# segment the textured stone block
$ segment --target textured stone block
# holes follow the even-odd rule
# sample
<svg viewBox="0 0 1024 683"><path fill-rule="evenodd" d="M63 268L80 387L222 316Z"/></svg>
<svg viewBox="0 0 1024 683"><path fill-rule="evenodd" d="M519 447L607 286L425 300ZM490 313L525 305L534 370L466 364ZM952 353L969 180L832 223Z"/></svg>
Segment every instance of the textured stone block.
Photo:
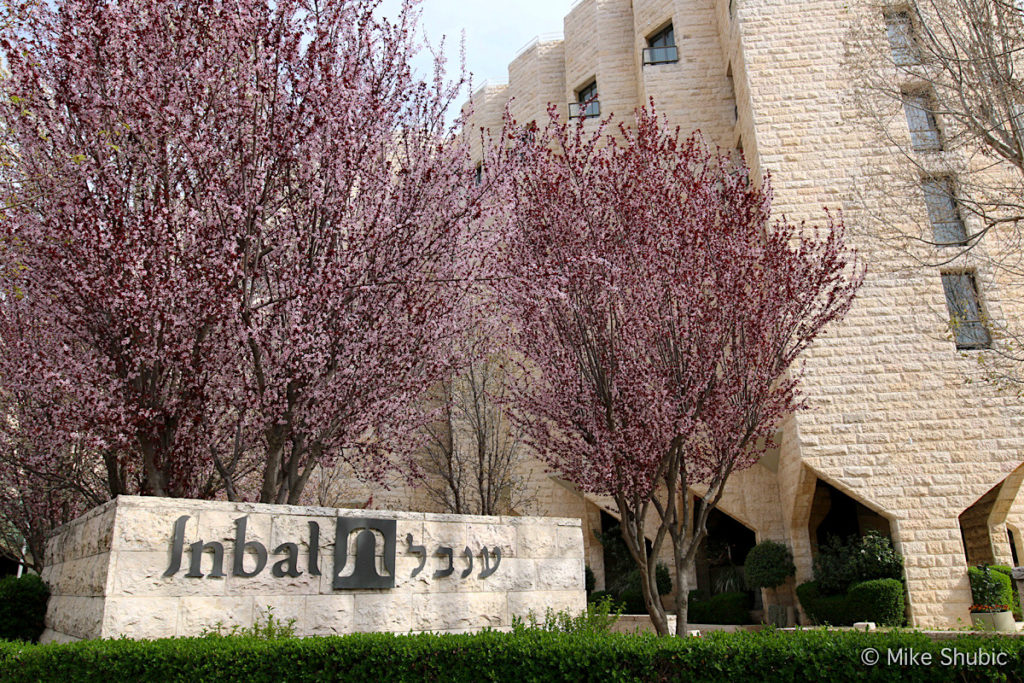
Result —
<svg viewBox="0 0 1024 683"><path fill-rule="evenodd" d="M139 638L197 635L205 629L243 627L266 622L270 610L281 624L294 618L294 630L301 636L366 631L457 631L510 626L507 592L516 590L518 603L542 610L551 593L539 590L538 562L545 562L545 586L561 588L571 583L569 576L582 566L582 545L566 542L573 555L568 560L523 558L515 537L519 527L543 530L554 540L563 529L567 538L580 535L578 520L574 528L540 518L526 518L510 524L491 518L357 510L349 518L343 510L209 501L152 500L122 497L101 516L92 515L68 525L50 541L51 556L64 559L47 567L44 574L55 589L47 619L49 639L129 636ZM361 587L335 588L333 541L337 529L348 529L348 558L340 574ZM318 576L312 570L309 521L317 523L320 530L317 558ZM245 518L244 542L247 548L242 566L236 567L238 520ZM394 587L388 587L390 522L373 520L394 520ZM193 567L190 544L201 540L208 545L197 567ZM107 537L114 549L82 556L101 547ZM109 535L96 528L96 519L111 526ZM367 537L360 531L366 523L373 532ZM583 592L580 578L577 592L582 605ZM450 547L451 559L438 551Z"/></svg>

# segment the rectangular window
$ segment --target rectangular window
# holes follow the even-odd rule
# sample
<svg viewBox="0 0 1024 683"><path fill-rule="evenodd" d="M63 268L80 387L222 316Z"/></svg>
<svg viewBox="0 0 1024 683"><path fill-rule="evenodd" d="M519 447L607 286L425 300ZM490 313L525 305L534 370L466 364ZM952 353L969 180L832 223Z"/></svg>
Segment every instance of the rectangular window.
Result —
<svg viewBox="0 0 1024 683"><path fill-rule="evenodd" d="M645 65L650 64L658 64L676 62L678 61L678 54L674 39L674 31L671 23L667 26L648 38L648 47L643 50L643 62Z"/></svg>
<svg viewBox="0 0 1024 683"><path fill-rule="evenodd" d="M955 190L953 179L947 176L925 178L922 182L922 188L934 239L937 244L964 245L967 240L965 227L961 218L955 195Z"/></svg>
<svg viewBox="0 0 1024 683"><path fill-rule="evenodd" d="M912 93L904 92L903 97L903 104L910 134L913 151L942 151L942 143L939 129L934 114L934 104L930 95L923 93Z"/></svg>
<svg viewBox="0 0 1024 683"><path fill-rule="evenodd" d="M577 101L569 104L569 114L570 118L574 118L578 117L583 118L596 117L600 115L600 108L598 98L596 79L577 91Z"/></svg>
<svg viewBox="0 0 1024 683"><path fill-rule="evenodd" d="M989 348L992 340L982 321L981 309L974 274L962 273L945 273L941 274L947 306L950 316L950 326L953 332L957 349L980 349Z"/></svg>
<svg viewBox="0 0 1024 683"><path fill-rule="evenodd" d="M888 40L894 62L898 66L920 64L920 54L914 38L914 32L910 14L906 12L893 12L885 15L886 28Z"/></svg>

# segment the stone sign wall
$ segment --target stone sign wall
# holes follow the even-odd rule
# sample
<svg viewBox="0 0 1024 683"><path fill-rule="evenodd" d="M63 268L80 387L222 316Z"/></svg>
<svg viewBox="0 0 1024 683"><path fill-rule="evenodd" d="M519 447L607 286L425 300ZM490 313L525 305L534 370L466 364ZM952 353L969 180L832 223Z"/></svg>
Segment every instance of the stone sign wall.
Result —
<svg viewBox="0 0 1024 683"><path fill-rule="evenodd" d="M419 632L458 632L509 626L513 617L551 609L578 612L585 608L583 542L580 519L468 516L121 496L59 529L47 544L49 562L41 577L52 587L43 642L105 637L151 638L196 635L208 628L265 622L271 609L275 619L294 620L297 635L327 635L366 631Z"/></svg>

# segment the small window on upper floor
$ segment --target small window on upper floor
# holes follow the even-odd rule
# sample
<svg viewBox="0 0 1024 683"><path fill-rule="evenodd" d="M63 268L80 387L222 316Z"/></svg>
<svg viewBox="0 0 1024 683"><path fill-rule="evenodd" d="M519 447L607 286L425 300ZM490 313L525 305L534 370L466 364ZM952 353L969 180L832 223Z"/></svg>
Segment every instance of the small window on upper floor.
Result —
<svg viewBox="0 0 1024 683"><path fill-rule="evenodd" d="M727 68L727 72L726 77L730 94L733 104L733 122L734 124L738 122L738 101L736 95L735 86L731 64L731 62Z"/></svg>
<svg viewBox="0 0 1024 683"><path fill-rule="evenodd" d="M894 63L898 66L920 64L920 53L915 40L913 24L909 12L901 11L885 14L885 20L888 40Z"/></svg>
<svg viewBox="0 0 1024 683"><path fill-rule="evenodd" d="M922 188L935 243L939 245L964 245L967 240L965 227L961 217L955 193L955 186L952 176L938 176L936 177L927 177L922 180Z"/></svg>
<svg viewBox="0 0 1024 683"><path fill-rule="evenodd" d="M598 97L597 84L596 79L576 91L577 101L569 104L569 114L570 118L583 118L596 117L600 115L600 107Z"/></svg>
<svg viewBox="0 0 1024 683"><path fill-rule="evenodd" d="M481 185L483 181L483 166L481 162L475 165L474 182L477 185Z"/></svg>
<svg viewBox="0 0 1024 683"><path fill-rule="evenodd" d="M914 151L939 151L943 149L941 137L934 113L934 101L930 93L912 92L903 92L903 104L911 139L911 145Z"/></svg>
<svg viewBox="0 0 1024 683"><path fill-rule="evenodd" d="M670 24L647 38L648 47L643 50L643 62L645 65L650 64L657 64L678 62L678 53L674 38L674 32L672 24Z"/></svg>
<svg viewBox="0 0 1024 683"><path fill-rule="evenodd" d="M950 323L957 349L965 350L990 348L991 338L983 322L980 302L974 274L965 271L957 273L941 273L942 280L947 306L950 316Z"/></svg>

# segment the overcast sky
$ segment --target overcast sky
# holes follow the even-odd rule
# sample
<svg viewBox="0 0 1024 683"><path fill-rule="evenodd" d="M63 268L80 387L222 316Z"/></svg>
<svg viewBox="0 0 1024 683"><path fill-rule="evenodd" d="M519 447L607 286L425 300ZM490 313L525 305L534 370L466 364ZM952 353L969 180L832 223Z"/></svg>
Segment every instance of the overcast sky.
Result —
<svg viewBox="0 0 1024 683"><path fill-rule="evenodd" d="M432 45L438 44L442 36L447 36L445 52L448 56L451 71L457 69L460 36L465 31L467 69L472 75L473 87L477 88L485 82L505 82L507 78L507 65L519 50L539 35L562 34L563 17L568 13L573 0L423 0L421 27ZM382 10L385 15L395 15L401 0L384 0Z"/></svg>

